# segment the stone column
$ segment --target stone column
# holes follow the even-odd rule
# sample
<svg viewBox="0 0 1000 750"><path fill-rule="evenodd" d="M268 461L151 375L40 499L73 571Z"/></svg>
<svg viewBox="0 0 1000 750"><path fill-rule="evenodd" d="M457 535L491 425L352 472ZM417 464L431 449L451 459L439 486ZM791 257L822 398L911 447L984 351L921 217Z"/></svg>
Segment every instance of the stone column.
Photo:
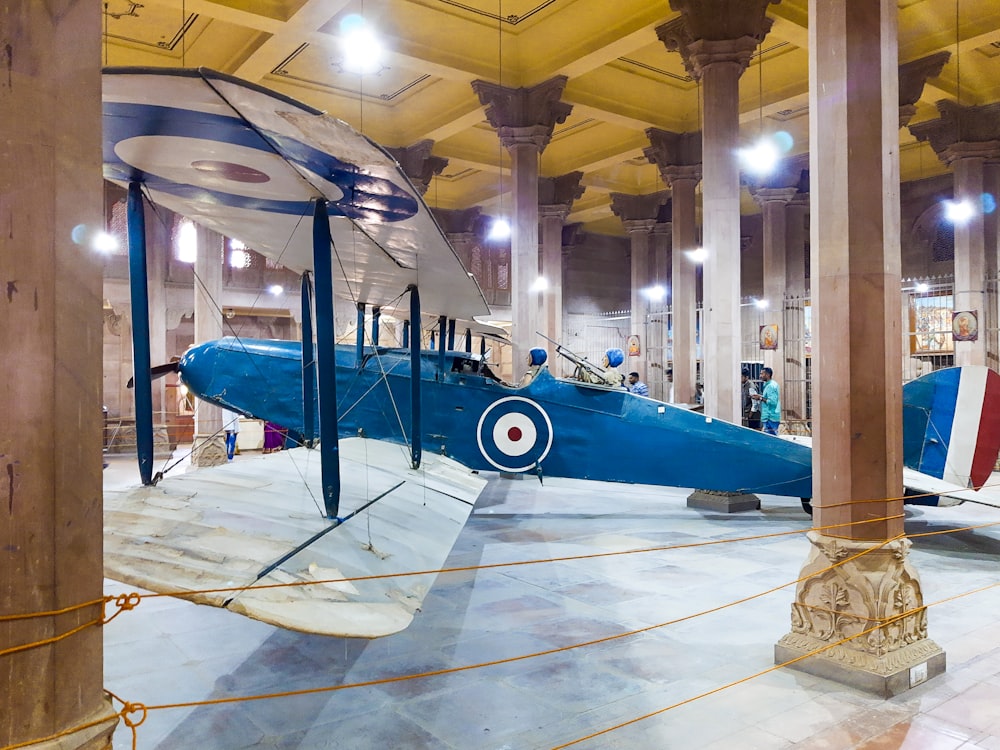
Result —
<svg viewBox="0 0 1000 750"><path fill-rule="evenodd" d="M786 204L797 194L797 187L784 188L758 188L754 194L754 200L762 207L763 221L763 298L767 303L765 321L778 325L777 349L762 351L765 366L770 367L782 385L785 380L783 362L785 358L783 310L786 290Z"/></svg>
<svg viewBox="0 0 1000 750"><path fill-rule="evenodd" d="M944 669L944 652L927 637L927 618L919 578L908 557L909 541L903 538L901 373L898 123L897 86L897 5L895 0L880 0L870 13L858 13L848 4L826 0L809 0L811 235L814 342L814 410L813 491L814 523L818 528L847 523L829 532L810 531L811 548L792 608L792 628L775 647L776 663L805 656L791 666L885 696L896 694ZM838 642L872 629L869 633L843 643ZM889 625L887 619L912 612Z"/></svg>
<svg viewBox="0 0 1000 750"><path fill-rule="evenodd" d="M478 241L477 229L483 220L481 207L475 206L467 209L433 209L432 212L468 272L475 274L481 273L481 269L476 267L474 260L474 250ZM477 280L483 285L481 281L477 275Z"/></svg>
<svg viewBox="0 0 1000 750"><path fill-rule="evenodd" d="M478 80L472 82L473 89L486 109L485 113L511 157L514 213L511 244L511 288L513 379L516 383L527 367L527 351L537 342L538 301L533 290L538 277L538 185L539 157L549 142L555 125L564 122L572 110L572 106L558 100L568 79L564 76L557 76L533 87L513 89Z"/></svg>
<svg viewBox="0 0 1000 750"><path fill-rule="evenodd" d="M785 348L785 382L781 384L783 391L783 409L790 419L807 419L807 381L805 335L805 304L807 293L805 274L806 226L809 198L808 194L799 193L786 207L786 264L785 333L783 341Z"/></svg>
<svg viewBox="0 0 1000 750"><path fill-rule="evenodd" d="M664 401L670 401L670 381L667 374L668 350L668 312L670 307L671 273L671 244L672 222L659 220L651 230L651 286L663 289L664 296L660 300L649 299L649 310L655 314L648 329L650 356L646 358L649 369L646 375L651 397ZM672 206L669 201L661 212L661 216L672 214Z"/></svg>
<svg viewBox="0 0 1000 750"><path fill-rule="evenodd" d="M439 175L447 166L448 160L441 157L435 157L430 155L435 141L428 139L424 139L408 147L395 147L386 149L399 163L404 172L410 179L421 195L425 195L434 176Z"/></svg>
<svg viewBox="0 0 1000 750"><path fill-rule="evenodd" d="M538 183L542 241L540 255L540 276L545 279L547 285L540 293L540 330L551 339L562 343L563 293L562 237L565 220L572 208L572 203L583 195L585 188L580 183L583 172L573 172L554 178L540 178ZM547 342L537 342L548 350L550 362L555 355L555 345Z"/></svg>
<svg viewBox="0 0 1000 750"><path fill-rule="evenodd" d="M739 137L739 80L760 40L765 36L772 22L763 15L772 0L671 0L671 8L682 12L681 18L657 28L658 36L670 50L681 51L689 68L702 83L704 107L702 158L703 170L702 198L704 235L703 244L707 252L704 269L704 295L702 348L706 415L739 424L742 416L739 372L741 357L740 305L741 281L740 230L740 190L739 167L733 153Z"/></svg>
<svg viewBox="0 0 1000 750"><path fill-rule="evenodd" d="M702 141L700 132L676 133L650 128L645 132L652 146L643 151L649 161L656 164L664 181L671 189L672 246L671 267L671 308L673 391L675 403L694 403L697 377L696 316L696 279L697 263L690 258L689 253L697 248L696 187L701 178L701 155Z"/></svg>
<svg viewBox="0 0 1000 750"><path fill-rule="evenodd" d="M194 267L194 343L199 344L221 338L223 334L223 323L222 304L223 248L224 238L218 233L196 224L197 242L197 252ZM227 460L222 410L218 407L200 400L196 406L194 422L194 443L192 449L192 463L197 466L213 466L225 464Z"/></svg>
<svg viewBox="0 0 1000 750"><path fill-rule="evenodd" d="M63 731L68 734L44 746L66 748L109 748L118 717L103 690L102 618L102 471L101 467L102 259L89 242L103 228L101 150L100 4L82 0L66 0L55 6L30 0L5 2L1 24L5 63L0 85L0 196L3 229L0 233L0 349L6 369L0 381L0 410L5 428L0 433L0 545L0 610L6 616L67 610L63 614L0 622L0 645L5 648L33 644L83 628L64 639L0 657L0 746L34 743Z"/></svg>
<svg viewBox="0 0 1000 750"><path fill-rule="evenodd" d="M941 160L952 167L954 175L954 200L969 205L971 215L968 220L955 222L954 311L974 311L978 322L976 340L955 340L955 365L973 364L985 365L987 337L985 333L986 311L985 281L986 267L985 227L982 203L985 181L985 161L1000 157L1000 103L983 106L962 107L945 99L937 103L940 118L910 126L911 133L919 140L928 141Z"/></svg>
<svg viewBox="0 0 1000 750"><path fill-rule="evenodd" d="M655 225L660 209L669 199L669 192L661 191L656 193L641 195L611 194L611 211L620 218L630 238L631 269L631 327L630 334L639 336L641 353L638 358L627 357L624 371L638 370L641 379L645 381L647 377L648 339L646 325L648 306L646 291L650 284L649 245L650 232Z"/></svg>

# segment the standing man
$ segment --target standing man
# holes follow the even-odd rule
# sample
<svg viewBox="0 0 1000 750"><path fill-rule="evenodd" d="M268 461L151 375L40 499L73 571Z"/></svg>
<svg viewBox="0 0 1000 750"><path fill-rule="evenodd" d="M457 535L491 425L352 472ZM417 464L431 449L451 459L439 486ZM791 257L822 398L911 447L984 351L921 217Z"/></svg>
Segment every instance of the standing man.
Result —
<svg viewBox="0 0 1000 750"><path fill-rule="evenodd" d="M232 461L235 453L236 445L240 424L240 414L227 409L223 409L223 428L226 436L225 440L228 460Z"/></svg>
<svg viewBox="0 0 1000 750"><path fill-rule="evenodd" d="M768 434L777 435L781 417L780 392L779 385L773 379L773 369L765 366L761 371L761 378L764 384L763 393L750 397L760 402L760 417L763 427L763 431Z"/></svg>
<svg viewBox="0 0 1000 750"><path fill-rule="evenodd" d="M628 390L637 395L644 396L649 396L649 391L648 386L644 382L640 381L638 372L630 372L628 378Z"/></svg>
<svg viewBox="0 0 1000 750"><path fill-rule="evenodd" d="M754 383L750 377L750 371L744 368L741 373L742 395L742 405L744 420L744 426L757 430L761 430L760 402L753 398L758 392Z"/></svg>

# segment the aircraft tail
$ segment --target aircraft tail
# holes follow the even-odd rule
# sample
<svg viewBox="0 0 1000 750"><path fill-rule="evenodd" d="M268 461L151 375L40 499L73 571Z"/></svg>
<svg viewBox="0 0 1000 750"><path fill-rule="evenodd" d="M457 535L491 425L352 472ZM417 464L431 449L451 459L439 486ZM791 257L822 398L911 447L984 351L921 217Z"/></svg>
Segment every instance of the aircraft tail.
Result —
<svg viewBox="0 0 1000 750"><path fill-rule="evenodd" d="M988 482L1000 452L1000 375L984 366L963 366L938 370L904 385L903 392L903 425L904 465L908 468L963 487L980 487Z"/></svg>

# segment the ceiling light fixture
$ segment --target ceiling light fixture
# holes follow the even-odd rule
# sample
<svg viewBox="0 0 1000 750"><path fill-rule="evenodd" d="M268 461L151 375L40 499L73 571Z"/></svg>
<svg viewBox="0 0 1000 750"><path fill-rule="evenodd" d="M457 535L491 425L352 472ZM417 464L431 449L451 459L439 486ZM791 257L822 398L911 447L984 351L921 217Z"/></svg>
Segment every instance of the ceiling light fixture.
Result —
<svg viewBox="0 0 1000 750"><path fill-rule="evenodd" d="M343 67L347 71L361 75L371 74L379 71L381 67L382 47L374 30L362 15L353 13L344 17L340 23L341 37L341 46L343 54Z"/></svg>

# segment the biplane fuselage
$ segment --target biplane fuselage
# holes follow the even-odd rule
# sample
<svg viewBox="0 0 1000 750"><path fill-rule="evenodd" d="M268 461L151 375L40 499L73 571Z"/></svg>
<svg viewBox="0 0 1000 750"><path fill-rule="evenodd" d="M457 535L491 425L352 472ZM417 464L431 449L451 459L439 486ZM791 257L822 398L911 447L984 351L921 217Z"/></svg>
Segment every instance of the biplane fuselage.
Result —
<svg viewBox="0 0 1000 750"><path fill-rule="evenodd" d="M543 367L523 386L510 386L493 377L478 356L456 351L445 351L445 369L439 369L440 352L421 352L422 443L425 451L446 455L475 470L539 473L550 476L811 497L811 452L809 448L619 389L554 377ZM182 358L179 369L184 382L201 398L286 427L299 434L303 430L301 345L296 342L224 339L193 348ZM340 436L362 436L405 444L410 440L411 423L409 350L366 347L359 365L355 346L337 346L337 387Z"/></svg>

